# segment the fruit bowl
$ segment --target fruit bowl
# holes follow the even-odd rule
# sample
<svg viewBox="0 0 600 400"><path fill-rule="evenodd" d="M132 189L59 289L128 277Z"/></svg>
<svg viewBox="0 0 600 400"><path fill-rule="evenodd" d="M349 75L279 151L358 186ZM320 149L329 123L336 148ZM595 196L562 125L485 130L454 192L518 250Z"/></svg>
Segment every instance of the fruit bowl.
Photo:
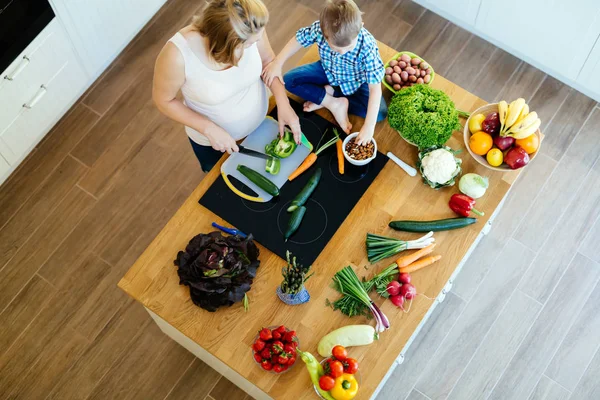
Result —
<svg viewBox="0 0 600 400"><path fill-rule="evenodd" d="M480 114L487 115L493 112L498 112L498 103L491 103L493 104L488 104L481 107L471 113L464 126L463 135L465 146L470 155L480 164L489 169L502 172L513 171L506 163L502 163L501 165L496 167L489 164L485 156L482 156L474 153L471 149L469 144L469 140L472 134L469 129L469 122L474 115ZM529 154L529 163L520 169L525 168L536 156L539 152L539 147L541 147L542 136L539 128L535 133L537 136L540 144L537 150L533 153Z"/></svg>
<svg viewBox="0 0 600 400"><path fill-rule="evenodd" d="M260 368L264 371L275 374L279 375L284 373L288 371L296 365L297 361L290 365L288 364L286 369L280 372L276 372L274 369L269 370L265 370L255 357L256 352L251 345L251 353L253 360L258 366ZM254 337L253 344L260 338L260 332ZM272 331L277 329L279 326L269 326L268 329ZM299 340L297 336L295 341L296 343L296 349L299 344ZM282 339L277 339L281 341L284 345L289 344ZM293 331L286 327L285 329L285 333ZM273 342L275 339L273 339L268 342Z"/></svg>
<svg viewBox="0 0 600 400"><path fill-rule="evenodd" d="M425 60L421 57L411 52L407 51L401 51L393 56L390 60L388 60L384 66L384 68L389 68L391 60L396 60L400 57L405 54L413 58L419 58L423 61L427 63L431 69L430 80L426 85L430 85L433 83L435 76L435 72L433 67ZM382 80L382 84L390 91L395 94L399 92L399 90L394 90L391 83L390 85L385 79L385 74Z"/></svg>
<svg viewBox="0 0 600 400"><path fill-rule="evenodd" d="M360 393L361 381L360 369L354 374L353 374L358 384L359 389L359 393ZM313 384L313 388L315 392L319 398L325 400L323 396L321 396L321 395L317 389L317 386ZM326 358L320 361L320 363L323 367L329 357ZM358 394L356 398L359 398Z"/></svg>

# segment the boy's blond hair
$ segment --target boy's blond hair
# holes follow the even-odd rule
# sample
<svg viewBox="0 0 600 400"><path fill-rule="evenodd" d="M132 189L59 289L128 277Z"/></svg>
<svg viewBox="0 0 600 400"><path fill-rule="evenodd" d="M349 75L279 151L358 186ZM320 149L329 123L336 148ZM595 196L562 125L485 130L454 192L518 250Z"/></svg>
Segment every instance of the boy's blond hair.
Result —
<svg viewBox="0 0 600 400"><path fill-rule="evenodd" d="M320 23L321 29L326 39L332 42L333 45L341 47L348 46L358 35L362 27L362 13L354 1L350 0L327 0L325 5L320 14Z"/></svg>
<svg viewBox="0 0 600 400"><path fill-rule="evenodd" d="M268 22L269 14L265 5L259 0L209 0L206 5L201 15L194 17L192 24L199 32L203 36L207 38L210 46L209 51L213 59L219 63L237 66L241 52L235 51L253 35L259 32Z"/></svg>

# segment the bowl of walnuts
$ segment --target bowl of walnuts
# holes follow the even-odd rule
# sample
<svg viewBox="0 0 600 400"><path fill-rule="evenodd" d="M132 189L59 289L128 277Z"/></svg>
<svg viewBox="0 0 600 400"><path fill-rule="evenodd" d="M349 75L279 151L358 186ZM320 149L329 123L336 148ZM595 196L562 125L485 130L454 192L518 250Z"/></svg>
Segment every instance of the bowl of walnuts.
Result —
<svg viewBox="0 0 600 400"><path fill-rule="evenodd" d="M357 166L363 166L374 160L377 154L377 145L375 140L373 137L370 142L364 145L358 145L356 139L360 132L355 132L346 137L343 143L343 151L345 159L350 163Z"/></svg>

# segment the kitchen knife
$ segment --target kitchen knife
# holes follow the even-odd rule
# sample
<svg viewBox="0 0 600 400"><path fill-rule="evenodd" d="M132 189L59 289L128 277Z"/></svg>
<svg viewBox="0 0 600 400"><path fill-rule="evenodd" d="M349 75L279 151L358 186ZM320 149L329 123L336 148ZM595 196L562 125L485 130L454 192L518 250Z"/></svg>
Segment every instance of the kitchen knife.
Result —
<svg viewBox="0 0 600 400"><path fill-rule="evenodd" d="M270 156L265 154L251 149L249 149L241 145L238 145L239 151L240 153L248 155L254 157L262 158L263 159L268 159L272 157Z"/></svg>

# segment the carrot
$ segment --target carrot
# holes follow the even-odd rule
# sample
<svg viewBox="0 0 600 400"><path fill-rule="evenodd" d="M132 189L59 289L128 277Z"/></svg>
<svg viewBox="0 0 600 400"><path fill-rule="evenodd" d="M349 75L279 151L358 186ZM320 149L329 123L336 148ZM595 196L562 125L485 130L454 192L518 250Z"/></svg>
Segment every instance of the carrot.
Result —
<svg viewBox="0 0 600 400"><path fill-rule="evenodd" d="M435 246L435 242L411 254L399 257L396 261L396 263L399 269L407 266L416 261L420 258L428 254L430 254Z"/></svg>
<svg viewBox="0 0 600 400"><path fill-rule="evenodd" d="M339 173L342 175L344 174L344 162L343 147L343 143L341 139L338 139L336 143L337 150L338 166Z"/></svg>
<svg viewBox="0 0 600 400"><path fill-rule="evenodd" d="M297 177L305 171L316 162L317 158L317 154L313 152L311 152L305 159L297 168L288 178L289 181L291 181Z"/></svg>
<svg viewBox="0 0 600 400"><path fill-rule="evenodd" d="M414 262L409 265L399 269L400 273L411 273L418 270L430 265L441 259L441 255L437 255L433 256L429 256L418 260Z"/></svg>

